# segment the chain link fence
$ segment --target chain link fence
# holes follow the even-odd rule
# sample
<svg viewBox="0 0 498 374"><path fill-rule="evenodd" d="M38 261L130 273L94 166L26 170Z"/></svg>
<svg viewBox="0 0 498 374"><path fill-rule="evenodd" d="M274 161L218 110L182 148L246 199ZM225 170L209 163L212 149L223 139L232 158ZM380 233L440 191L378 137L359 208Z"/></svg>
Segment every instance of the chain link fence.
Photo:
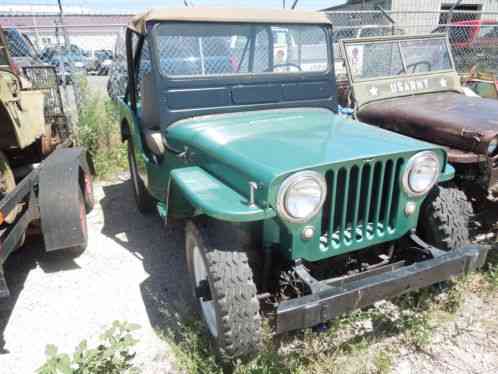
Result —
<svg viewBox="0 0 498 374"><path fill-rule="evenodd" d="M65 16L63 26L58 16L12 15L0 15L0 22L7 31L10 52L20 70L29 65L53 65L63 93L63 99L69 112L76 116L85 92L91 91L114 96L123 94L126 86L126 59L124 43L124 30L131 15L89 15ZM498 12L427 11L391 12L393 11L336 11L327 13L334 26L335 41L345 38L370 37L374 36L440 33L447 33L458 72L464 74L477 65L480 71L496 72L498 61ZM164 74L186 74L175 69L189 69L197 74L216 74L237 71L250 71L244 56L244 37L221 38L199 35L198 37L179 41L173 37L163 38L160 46L161 64ZM273 62L283 64L282 68L291 70L293 65L305 66L305 70L317 70L323 65L325 46L319 30L296 27L292 29L274 27L271 32L274 43ZM261 33L256 42L256 59L252 69L263 71L268 68L269 54L268 44L264 40L270 36ZM172 63L179 59L185 60L184 64ZM340 57L338 48L334 48L336 58ZM148 69L145 62L141 74Z"/></svg>
<svg viewBox="0 0 498 374"><path fill-rule="evenodd" d="M53 66L56 79L61 89L62 97L66 113L75 124L82 103L87 92L95 92L102 95L107 95L108 76L118 57L123 61L122 67L126 67L123 54L117 55L116 50L117 41L124 36L124 24L103 24L98 26L82 23L75 25L30 26L18 25L11 21L7 26L3 26L6 37L9 53L18 72L34 85L38 84L37 80L37 72L44 69L26 69L30 67L42 67ZM124 40L120 49L124 50Z"/></svg>
<svg viewBox="0 0 498 374"><path fill-rule="evenodd" d="M465 74L475 66L480 70L496 73L498 62L498 12L458 11L408 11L404 12L378 11L336 11L327 13L334 25L334 35L337 41L345 38L372 37L390 35L447 33L458 73Z"/></svg>

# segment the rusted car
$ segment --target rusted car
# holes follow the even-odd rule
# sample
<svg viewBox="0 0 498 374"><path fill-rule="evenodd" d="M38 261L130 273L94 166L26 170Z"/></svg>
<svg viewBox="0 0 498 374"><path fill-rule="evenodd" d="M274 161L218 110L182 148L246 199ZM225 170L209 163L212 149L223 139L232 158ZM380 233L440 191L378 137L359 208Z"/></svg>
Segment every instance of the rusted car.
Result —
<svg viewBox="0 0 498 374"><path fill-rule="evenodd" d="M476 65L469 73L469 74L462 77L462 82L463 86L473 91L477 95L484 98L494 99L498 99L498 82L497 77L495 72L480 71Z"/></svg>
<svg viewBox="0 0 498 374"><path fill-rule="evenodd" d="M345 59L348 81L339 84L340 103L354 107L354 116L362 121L399 133L441 145L447 149L449 161L455 166L457 174L454 182L466 193L484 192L489 199L498 201L498 103L494 100L466 96L455 68L447 36L443 34L433 34L424 36L395 36L342 40L341 47ZM471 205L466 201L466 205L470 214Z"/></svg>

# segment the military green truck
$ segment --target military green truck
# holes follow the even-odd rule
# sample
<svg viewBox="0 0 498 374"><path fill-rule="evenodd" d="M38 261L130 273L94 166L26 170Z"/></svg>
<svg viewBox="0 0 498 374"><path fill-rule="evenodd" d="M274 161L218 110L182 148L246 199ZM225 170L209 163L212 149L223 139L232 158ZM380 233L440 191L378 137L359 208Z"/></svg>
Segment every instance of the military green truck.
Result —
<svg viewBox="0 0 498 374"><path fill-rule="evenodd" d="M456 169L455 183L468 197L461 203L467 206L468 215L472 215L473 208L469 202L469 197L475 197L475 201L481 205L487 200L498 201L498 104L496 100L474 97L466 95L459 76L456 70L446 33L409 36L391 36L342 40L341 45L346 64L347 80L339 84L340 101L344 105L353 107L355 118L370 124L415 138L432 142L445 147L450 162Z"/></svg>
<svg viewBox="0 0 498 374"><path fill-rule="evenodd" d="M48 66L24 66L22 76L13 68L2 29L0 27L0 297L8 297L9 293L3 270L3 265L11 253L22 246L29 225L34 224L41 227L46 250L51 251L63 249L74 254L81 253L87 244L86 213L93 205L92 172L91 163L85 150L81 148L73 147L66 116L64 112L54 67Z"/></svg>
<svg viewBox="0 0 498 374"><path fill-rule="evenodd" d="M125 96L117 99L121 114L122 140L127 142L132 186L138 209L143 213L157 211L166 222L184 220L186 258L194 298L209 332L218 345L222 358L229 360L257 350L261 335L262 315L269 316L277 333L316 326L341 314L405 292L437 283L480 267L488 254L484 247L467 245L468 233L458 199L458 191L437 184L451 179L454 173L443 148L338 116L332 46L332 26L326 16L318 13L280 10L194 8L155 10L136 16L126 30L128 88ZM274 28L289 34L285 63L274 61Z"/></svg>

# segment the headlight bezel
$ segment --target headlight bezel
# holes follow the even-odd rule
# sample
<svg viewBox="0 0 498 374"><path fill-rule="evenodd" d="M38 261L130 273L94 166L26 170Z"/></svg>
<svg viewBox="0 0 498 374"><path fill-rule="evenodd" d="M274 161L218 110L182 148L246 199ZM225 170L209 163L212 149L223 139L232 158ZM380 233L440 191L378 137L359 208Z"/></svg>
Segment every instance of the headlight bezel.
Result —
<svg viewBox="0 0 498 374"><path fill-rule="evenodd" d="M419 197L427 194L437 183L441 174L441 162L436 153L432 151L424 151L416 154L411 157L408 161L402 176L402 182L403 188L407 195L411 197ZM418 162L422 162L420 160L425 158L431 158L436 164L436 169L437 171L434 175L430 184L424 190L420 191L415 191L410 184L410 180L411 174Z"/></svg>
<svg viewBox="0 0 498 374"><path fill-rule="evenodd" d="M325 178L323 175L315 171L308 170L295 173L285 179L279 188L277 196L277 211L280 217L282 217L287 222L299 224L308 222L319 213L322 208L326 198L327 192L327 186ZM321 197L319 202L312 212L305 217L300 218L292 216L287 209L286 199L288 191L295 185L308 179L312 179L318 184L321 190Z"/></svg>

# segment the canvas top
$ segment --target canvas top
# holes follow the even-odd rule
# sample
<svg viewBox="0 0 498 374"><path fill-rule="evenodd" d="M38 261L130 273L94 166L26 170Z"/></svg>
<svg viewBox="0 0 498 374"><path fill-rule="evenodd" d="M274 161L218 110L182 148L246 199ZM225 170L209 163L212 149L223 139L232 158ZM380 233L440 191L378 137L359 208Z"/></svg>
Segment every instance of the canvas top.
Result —
<svg viewBox="0 0 498 374"><path fill-rule="evenodd" d="M167 21L190 22L216 22L239 23L306 24L330 24L330 21L325 14L317 12L307 11L268 9L225 8L193 7L186 7L182 8L173 8L153 9L134 17L128 27L141 34L145 33L147 23L151 21Z"/></svg>

